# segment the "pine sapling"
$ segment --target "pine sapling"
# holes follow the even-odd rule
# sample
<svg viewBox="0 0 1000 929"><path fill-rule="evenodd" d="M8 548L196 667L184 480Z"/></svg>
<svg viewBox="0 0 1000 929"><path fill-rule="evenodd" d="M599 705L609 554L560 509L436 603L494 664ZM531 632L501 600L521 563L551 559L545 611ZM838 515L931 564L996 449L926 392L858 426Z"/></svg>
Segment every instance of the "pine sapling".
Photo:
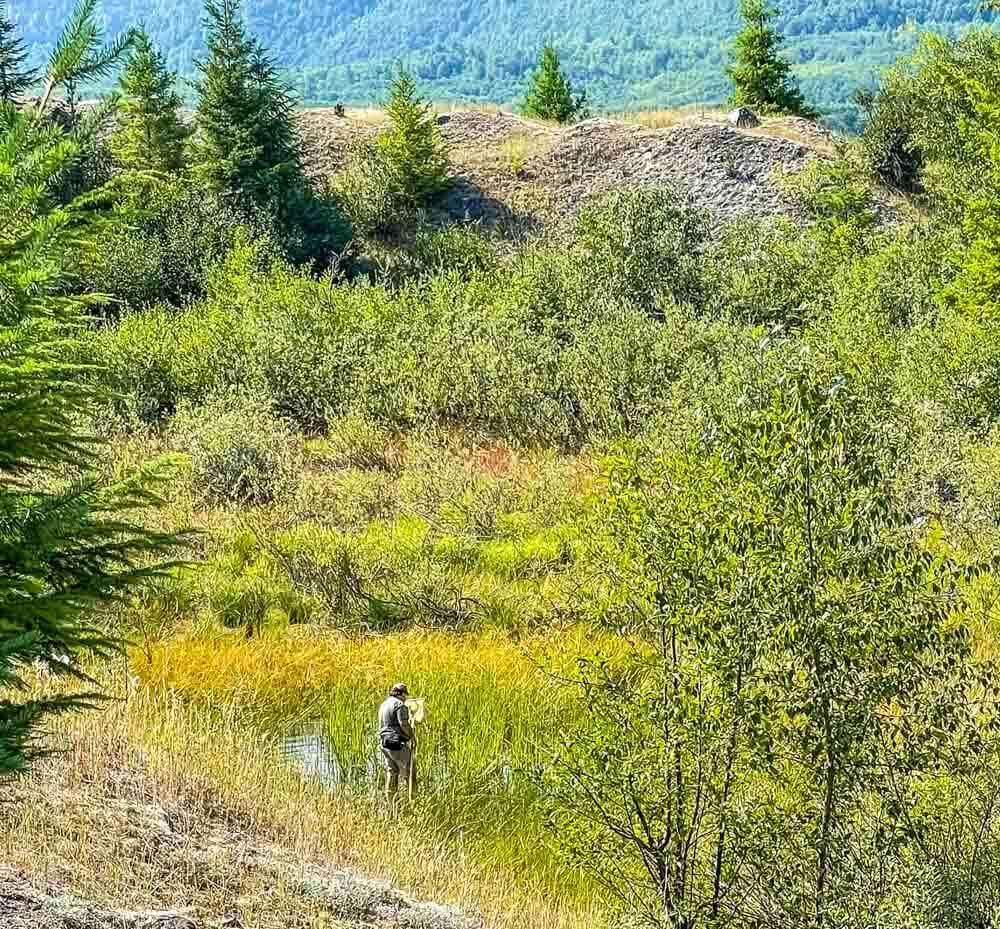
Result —
<svg viewBox="0 0 1000 929"><path fill-rule="evenodd" d="M188 133L180 115L181 99L175 88L176 76L168 70L164 59L145 32L139 32L119 82L121 95L117 128L110 141L110 147L118 163L127 169L167 173L179 171L183 167L185 142Z"/></svg>
<svg viewBox="0 0 1000 929"><path fill-rule="evenodd" d="M783 38L774 26L777 10L768 6L765 0L741 0L740 10L744 25L734 42L733 61L727 68L727 73L735 86L730 101L733 106L746 107L767 114L785 114L814 118L818 115L806 102L792 75L792 64L781 53Z"/></svg>
<svg viewBox="0 0 1000 929"><path fill-rule="evenodd" d="M563 71L557 52L551 43L547 43L543 48L537 68L532 75L522 108L524 115L565 124L586 117L587 113L586 96L585 91L575 95L568 78Z"/></svg>

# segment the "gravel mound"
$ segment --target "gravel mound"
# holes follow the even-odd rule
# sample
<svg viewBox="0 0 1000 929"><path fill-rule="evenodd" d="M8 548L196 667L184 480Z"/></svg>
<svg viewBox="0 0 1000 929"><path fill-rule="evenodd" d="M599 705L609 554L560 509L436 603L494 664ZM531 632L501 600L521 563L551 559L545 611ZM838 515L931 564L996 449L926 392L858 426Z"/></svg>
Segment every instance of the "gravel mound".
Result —
<svg viewBox="0 0 1000 929"><path fill-rule="evenodd" d="M815 121L802 117L788 116L773 120L769 124L772 130L785 130L793 132L813 144L820 146L833 146L837 140L837 135Z"/></svg>
<svg viewBox="0 0 1000 929"><path fill-rule="evenodd" d="M804 145L782 138L752 134L716 123L691 124L650 132L606 120L589 120L568 129L559 141L530 166L546 184L558 185L561 190L560 205L563 211L574 212L581 202L608 189L621 186L670 187L696 207L705 210L718 221L747 216L795 215L795 207L782 191L776 179L781 175L801 170L813 155Z"/></svg>
<svg viewBox="0 0 1000 929"><path fill-rule="evenodd" d="M438 123L445 141L452 147L498 147L515 138L525 138L544 140L557 137L558 130L523 119L513 114L504 112L491 113L476 111L461 111L438 116Z"/></svg>
<svg viewBox="0 0 1000 929"><path fill-rule="evenodd" d="M796 216L796 207L782 191L779 176L801 170L811 158L827 156L834 142L830 133L810 121L793 117L767 120L761 128L740 130L715 117L693 117L667 129L653 130L606 118L595 118L567 127L537 123L510 113L469 110L439 115L438 122L453 159L455 187L437 207L447 221L509 222L513 214L522 215L525 203L538 203L525 218L534 229L573 215L585 200L619 186L669 187L720 224L738 217ZM316 177L330 176L342 165L354 143L374 137L382 127L381 114L372 112L338 119L330 109L301 110L298 121L308 170ZM513 172L506 144L523 141L523 165Z"/></svg>
<svg viewBox="0 0 1000 929"><path fill-rule="evenodd" d="M342 167L347 159L353 146L375 137L382 127L376 122L350 116L336 117L332 108L302 109L297 114L297 129L301 144L304 168L309 175L319 178L329 177Z"/></svg>

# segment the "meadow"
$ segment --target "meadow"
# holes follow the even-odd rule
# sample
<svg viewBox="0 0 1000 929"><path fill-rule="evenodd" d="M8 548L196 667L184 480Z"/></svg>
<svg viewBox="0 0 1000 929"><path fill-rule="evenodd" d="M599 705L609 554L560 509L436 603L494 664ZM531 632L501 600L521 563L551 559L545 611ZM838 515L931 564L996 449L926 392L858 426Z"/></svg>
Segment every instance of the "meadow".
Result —
<svg viewBox="0 0 1000 929"><path fill-rule="evenodd" d="M300 773L283 758L278 731L259 726L223 691L188 700L181 691L148 682L127 689L118 675L101 679L113 703L103 711L62 720L50 733L63 752L41 766L32 784L12 794L17 801L0 812L0 849L6 868L21 869L38 881L68 884L78 896L116 908L126 899L133 908L156 910L182 905L202 918L219 920L236 911L255 925L323 927L357 925L352 920L331 921L327 910L301 893L303 869L347 868L366 877L385 879L423 899L457 905L497 926L550 925L567 929L595 925L604 909L593 886L557 870L543 849L516 842L495 818L485 819L491 799L452 792L456 815L451 827L432 810L418 808L400 817L389 816L378 792L364 789L334 791ZM271 658L295 656L299 649L287 641L270 647ZM271 868L247 865L250 853L275 857ZM157 832L164 816L171 825L168 844ZM470 809L478 798L487 809Z"/></svg>
<svg viewBox="0 0 1000 929"><path fill-rule="evenodd" d="M207 493L196 454L176 453L157 431L140 431L111 445L106 467L112 474L165 457L171 476L160 526L194 524L202 531L199 560L120 608L116 621L130 636L128 665L133 681L126 712L138 701L143 713L164 721L133 733L143 748L169 757L171 739L189 737L216 759L208 765L199 753L174 760L179 769L168 781L207 774L224 807L243 790L257 797L253 817L275 816L288 829L300 813L284 796L290 783L313 799L326 793L319 810L331 817L322 849L358 857L358 864L428 896L481 910L506 925L501 899L545 900L559 926L596 918L604 895L589 877L568 863L548 841L539 772L569 719L587 712L582 693L573 683L579 654L623 655L623 642L588 622L580 534L600 475L596 458L468 438L457 431L402 436L351 418L333 425L320 440L288 437L280 448L288 473L262 470L255 477L279 496L252 507L234 506ZM419 728L417 803L399 816L384 805L374 714L389 685L399 678L427 700L428 718ZM335 783L322 783L282 747L302 732L322 739L336 773ZM264 784L249 784L241 767L216 781L236 754L271 770ZM459 885L443 885L423 869L446 871L450 864L465 873ZM367 830L386 833L377 843L343 819L349 808L351 821L368 817ZM414 871L396 861L397 842L412 850Z"/></svg>

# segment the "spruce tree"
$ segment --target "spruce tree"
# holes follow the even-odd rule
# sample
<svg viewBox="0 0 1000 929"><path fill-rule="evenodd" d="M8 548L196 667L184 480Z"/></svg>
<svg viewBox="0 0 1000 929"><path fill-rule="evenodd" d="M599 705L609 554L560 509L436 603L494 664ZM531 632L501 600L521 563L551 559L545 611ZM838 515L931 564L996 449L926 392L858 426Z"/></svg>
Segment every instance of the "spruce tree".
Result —
<svg viewBox="0 0 1000 929"><path fill-rule="evenodd" d="M21 772L45 750L41 725L54 714L92 706L96 699L83 662L89 656L106 656L118 650L120 644L97 623L97 612L122 594L167 568L163 558L183 539L147 531L141 524L143 510L155 500L141 475L112 486L90 471L99 442L83 432L81 424L107 396L99 382L67 359L73 337L85 324L84 310L94 297L66 295L72 271L91 246L97 218L90 198L62 205L51 196L61 177L71 170L85 143L81 126L71 133L49 118L46 104L24 111L4 101L0 106L0 214L7 219L0 227L0 616L0 778ZM89 75L94 58L74 53L78 67L74 70L64 34L59 69L48 73L46 98L71 78ZM57 696L29 696L24 670L34 664L68 680ZM85 49L77 43L76 51L100 48L100 33L95 31ZM80 25L82 4L70 25Z"/></svg>
<svg viewBox="0 0 1000 929"><path fill-rule="evenodd" d="M817 114L806 103L791 73L791 63L781 53L783 38L773 25L778 11L767 5L766 0L740 0L740 13L745 25L735 39L732 62L727 68L727 73L735 87L730 100L733 106L750 108L765 114L787 114L814 118Z"/></svg>
<svg viewBox="0 0 1000 929"><path fill-rule="evenodd" d="M140 31L136 35L131 54L119 81L121 95L117 128L110 140L111 150L119 164L127 169L169 173L179 171L183 165L185 140L188 133L180 117L181 98L175 89L175 75L168 70L163 57L145 32Z"/></svg>
<svg viewBox="0 0 1000 929"><path fill-rule="evenodd" d="M543 49L537 66L531 77L528 89L521 109L525 115L565 124L586 116L586 95L584 91L575 96L569 80L563 71L557 52L551 43L547 43Z"/></svg>
<svg viewBox="0 0 1000 929"><path fill-rule="evenodd" d="M448 186L449 157L434 115L429 104L419 96L414 77L407 70L400 70L392 83L386 111L392 126L379 136L377 146L389 167L397 195L409 205L419 205Z"/></svg>
<svg viewBox="0 0 1000 929"><path fill-rule="evenodd" d="M23 41L17 33L15 25L10 17L7 0L0 0L0 102L14 103L20 100L26 92L37 80L37 74L35 70L25 67L28 57L28 53Z"/></svg>
<svg viewBox="0 0 1000 929"><path fill-rule="evenodd" d="M280 82L274 63L258 40L248 35L240 16L240 0L206 0L207 57L198 63L196 126L191 147L191 164L194 175L208 191L223 198L248 214L267 217L274 221L292 259L320 260L342 246L350 236L349 228L333 205L316 197L305 178L299 156L294 120L294 101Z"/></svg>

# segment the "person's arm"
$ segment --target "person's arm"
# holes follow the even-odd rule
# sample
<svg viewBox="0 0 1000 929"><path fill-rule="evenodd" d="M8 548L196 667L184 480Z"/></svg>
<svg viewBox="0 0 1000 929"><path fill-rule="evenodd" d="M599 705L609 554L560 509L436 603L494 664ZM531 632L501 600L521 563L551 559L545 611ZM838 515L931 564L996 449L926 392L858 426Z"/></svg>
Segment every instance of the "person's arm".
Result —
<svg viewBox="0 0 1000 929"><path fill-rule="evenodd" d="M403 703L397 708L397 718L400 728L404 735L408 740L412 740L415 734L410 719L410 712L407 706Z"/></svg>

